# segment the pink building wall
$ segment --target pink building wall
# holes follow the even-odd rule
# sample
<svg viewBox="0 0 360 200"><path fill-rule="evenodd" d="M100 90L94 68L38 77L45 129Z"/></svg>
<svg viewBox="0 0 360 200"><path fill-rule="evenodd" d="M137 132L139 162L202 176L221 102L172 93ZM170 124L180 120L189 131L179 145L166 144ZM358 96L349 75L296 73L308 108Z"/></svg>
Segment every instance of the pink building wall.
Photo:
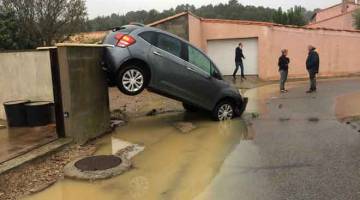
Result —
<svg viewBox="0 0 360 200"><path fill-rule="evenodd" d="M355 12L348 12L341 15L318 22L312 23L306 26L306 27L315 28L329 28L334 29L351 30L355 30L354 26L354 22L353 13Z"/></svg>
<svg viewBox="0 0 360 200"><path fill-rule="evenodd" d="M340 15L346 12L349 12L354 10L358 8L359 6L359 5L352 3L348 3L347 5L347 9L343 13L343 4L339 4L320 11L316 14L315 22L323 21L324 20Z"/></svg>
<svg viewBox="0 0 360 200"><path fill-rule="evenodd" d="M285 48L289 50L289 55L291 59L291 63L289 73L290 78L302 78L307 77L307 72L305 67L305 63L307 55L307 46L311 44L317 47L321 58L320 76L340 76L360 73L360 57L353 54L360 51L360 32L350 31L341 31L317 29L297 28L273 25L268 23L249 22L230 20L214 20L193 18L195 19L189 20L190 42L194 44L200 45L205 52L207 51L207 40L223 39L258 38L258 48L259 78L266 80L277 80L279 77L277 63L281 49Z"/></svg>

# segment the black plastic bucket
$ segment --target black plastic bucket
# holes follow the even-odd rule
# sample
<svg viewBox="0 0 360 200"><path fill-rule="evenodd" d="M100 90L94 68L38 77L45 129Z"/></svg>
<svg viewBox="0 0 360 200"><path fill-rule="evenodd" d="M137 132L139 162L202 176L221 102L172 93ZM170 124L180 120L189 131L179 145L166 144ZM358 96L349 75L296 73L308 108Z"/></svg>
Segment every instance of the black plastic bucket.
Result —
<svg viewBox="0 0 360 200"><path fill-rule="evenodd" d="M27 100L17 100L15 101L10 101L3 103L4 109L5 111L8 124L9 127L22 127L27 126L26 110L25 105L25 104L31 102Z"/></svg>
<svg viewBox="0 0 360 200"><path fill-rule="evenodd" d="M32 102L25 104L26 110L26 115L28 126L33 126L31 127L38 126L43 126L52 123L52 110L53 104L52 102L42 101L35 101L37 102Z"/></svg>

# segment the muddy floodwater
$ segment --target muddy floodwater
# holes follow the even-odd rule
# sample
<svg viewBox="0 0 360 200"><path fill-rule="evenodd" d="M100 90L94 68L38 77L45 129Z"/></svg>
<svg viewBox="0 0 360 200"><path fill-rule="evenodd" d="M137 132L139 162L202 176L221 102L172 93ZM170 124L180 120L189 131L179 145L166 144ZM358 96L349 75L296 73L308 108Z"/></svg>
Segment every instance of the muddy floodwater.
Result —
<svg viewBox="0 0 360 200"><path fill-rule="evenodd" d="M65 178L43 192L24 198L30 200L41 200L45 199L60 200L76 200L80 199L95 200L104 199L108 200L129 199L145 199L149 200L154 199L192 199L201 193L211 181L217 173L228 154L240 143L252 137L248 132L244 121L237 119L226 122L213 122L205 114L188 114L179 112L179 113L166 114L154 117L146 117L135 119L126 126L117 129L115 133L106 137L101 139L97 142L98 150L95 154L114 154L118 149L117 144L122 140L145 146L145 150L133 158L133 169L120 176L107 180L91 182L77 181ZM191 122L197 127L189 133L183 133L174 127L174 123L183 121Z"/></svg>

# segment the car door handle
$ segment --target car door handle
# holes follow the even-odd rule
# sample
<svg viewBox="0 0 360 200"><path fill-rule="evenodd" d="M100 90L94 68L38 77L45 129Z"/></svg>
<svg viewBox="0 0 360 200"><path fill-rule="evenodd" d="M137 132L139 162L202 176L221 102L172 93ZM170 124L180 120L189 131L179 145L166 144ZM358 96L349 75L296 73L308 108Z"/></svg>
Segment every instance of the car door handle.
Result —
<svg viewBox="0 0 360 200"><path fill-rule="evenodd" d="M159 56L161 56L161 54L159 52L155 51L152 53Z"/></svg>
<svg viewBox="0 0 360 200"><path fill-rule="evenodd" d="M195 69L191 68L192 67L187 67L187 69L193 72L196 72Z"/></svg>

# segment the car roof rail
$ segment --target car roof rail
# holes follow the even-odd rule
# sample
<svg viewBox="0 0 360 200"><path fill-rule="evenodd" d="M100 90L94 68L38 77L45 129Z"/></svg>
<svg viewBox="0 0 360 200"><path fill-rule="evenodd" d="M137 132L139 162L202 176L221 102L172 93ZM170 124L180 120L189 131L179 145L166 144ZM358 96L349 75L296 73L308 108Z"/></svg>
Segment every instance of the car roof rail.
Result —
<svg viewBox="0 0 360 200"><path fill-rule="evenodd" d="M118 26L117 26L110 29L114 32L118 31L122 29L122 27Z"/></svg>
<svg viewBox="0 0 360 200"><path fill-rule="evenodd" d="M141 23L135 22L131 22L130 25L140 26L141 27L145 27L145 25Z"/></svg>

